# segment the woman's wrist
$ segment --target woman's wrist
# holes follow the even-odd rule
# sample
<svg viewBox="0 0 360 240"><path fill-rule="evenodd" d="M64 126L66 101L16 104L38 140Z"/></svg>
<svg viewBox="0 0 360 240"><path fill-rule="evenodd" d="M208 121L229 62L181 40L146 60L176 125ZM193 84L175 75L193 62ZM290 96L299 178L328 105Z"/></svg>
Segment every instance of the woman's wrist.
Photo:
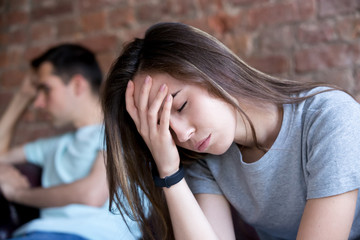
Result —
<svg viewBox="0 0 360 240"><path fill-rule="evenodd" d="M169 188L179 182L183 179L185 174L183 166L182 167L181 163L177 171L172 174L168 175L164 176L166 177L161 177L155 174L153 175L153 179L156 186L159 187L165 187Z"/></svg>

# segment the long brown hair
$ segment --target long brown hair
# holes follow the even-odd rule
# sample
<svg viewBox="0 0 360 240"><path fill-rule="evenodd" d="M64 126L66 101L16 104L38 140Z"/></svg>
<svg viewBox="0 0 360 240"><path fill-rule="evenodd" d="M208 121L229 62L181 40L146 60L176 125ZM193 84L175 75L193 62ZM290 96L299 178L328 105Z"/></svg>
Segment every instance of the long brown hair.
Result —
<svg viewBox="0 0 360 240"><path fill-rule="evenodd" d="M213 37L199 29L180 23L158 23L147 30L143 39L137 38L125 46L119 57L113 64L106 81L102 98L102 103L104 111L105 131L107 152L107 171L110 190L110 199L122 213L131 216L142 224L144 239L174 239L171 222L162 190L153 186L152 171L157 168L149 150L136 128L135 124L126 110L125 101L125 94L127 83L137 74L141 72L152 72L167 73L175 78L188 83L201 85L214 95L223 99L234 106L250 124L253 137L256 143L256 133L250 119L232 99L232 97L240 97L244 99L250 99L255 102L269 102L281 106L282 104L299 102L306 98L294 97L301 92L324 84L298 82L273 77L256 70L245 63L225 46ZM181 161L198 158L192 152L179 148ZM125 209L124 201L129 202L130 210ZM149 205L146 205L146 197L149 201ZM119 189L123 190L121 195Z"/></svg>

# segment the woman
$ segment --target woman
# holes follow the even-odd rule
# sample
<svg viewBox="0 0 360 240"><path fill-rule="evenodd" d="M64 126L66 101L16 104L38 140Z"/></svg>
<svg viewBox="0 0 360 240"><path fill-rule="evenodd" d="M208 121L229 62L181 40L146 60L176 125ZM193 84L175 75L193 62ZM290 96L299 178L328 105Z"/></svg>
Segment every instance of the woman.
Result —
<svg viewBox="0 0 360 240"><path fill-rule="evenodd" d="M148 29L143 39L136 39L126 46L109 73L103 95L108 161L107 169L111 193L121 209L122 198L126 198L131 204L133 216L143 224L147 236L159 239L235 239L231 207L247 223L252 225L261 239L355 239L360 237L359 209L356 205L360 183L360 123L360 107L350 96L334 87L313 83L303 83L271 77L248 66L217 40L198 29L179 23L160 23ZM151 203L151 222L145 213L143 192ZM180 163L187 164L187 179L183 180L183 169ZM116 194L119 187L125 192L123 196ZM138 185L143 193L134 190Z"/></svg>

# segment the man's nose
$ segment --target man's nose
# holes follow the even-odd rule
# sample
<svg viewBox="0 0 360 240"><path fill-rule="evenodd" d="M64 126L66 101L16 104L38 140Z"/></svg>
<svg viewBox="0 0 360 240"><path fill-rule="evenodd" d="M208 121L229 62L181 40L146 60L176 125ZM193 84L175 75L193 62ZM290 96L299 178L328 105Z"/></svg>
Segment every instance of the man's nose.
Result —
<svg viewBox="0 0 360 240"><path fill-rule="evenodd" d="M33 106L36 108L42 109L45 108L46 104L45 98L45 94L41 91L39 91L33 103Z"/></svg>

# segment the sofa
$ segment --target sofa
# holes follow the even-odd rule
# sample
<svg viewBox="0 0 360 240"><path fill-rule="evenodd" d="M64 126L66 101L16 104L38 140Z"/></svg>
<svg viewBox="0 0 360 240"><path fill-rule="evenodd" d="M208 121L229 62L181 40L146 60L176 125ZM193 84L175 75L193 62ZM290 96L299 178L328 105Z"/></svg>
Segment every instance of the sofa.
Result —
<svg viewBox="0 0 360 240"><path fill-rule="evenodd" d="M35 218L39 218L39 209L23 205L12 203L6 200L0 191L0 240L8 239L14 231L16 229L27 222ZM23 164L19 164L15 166L17 169L27 177L32 187L41 186L41 168L33 164L27 163Z"/></svg>

